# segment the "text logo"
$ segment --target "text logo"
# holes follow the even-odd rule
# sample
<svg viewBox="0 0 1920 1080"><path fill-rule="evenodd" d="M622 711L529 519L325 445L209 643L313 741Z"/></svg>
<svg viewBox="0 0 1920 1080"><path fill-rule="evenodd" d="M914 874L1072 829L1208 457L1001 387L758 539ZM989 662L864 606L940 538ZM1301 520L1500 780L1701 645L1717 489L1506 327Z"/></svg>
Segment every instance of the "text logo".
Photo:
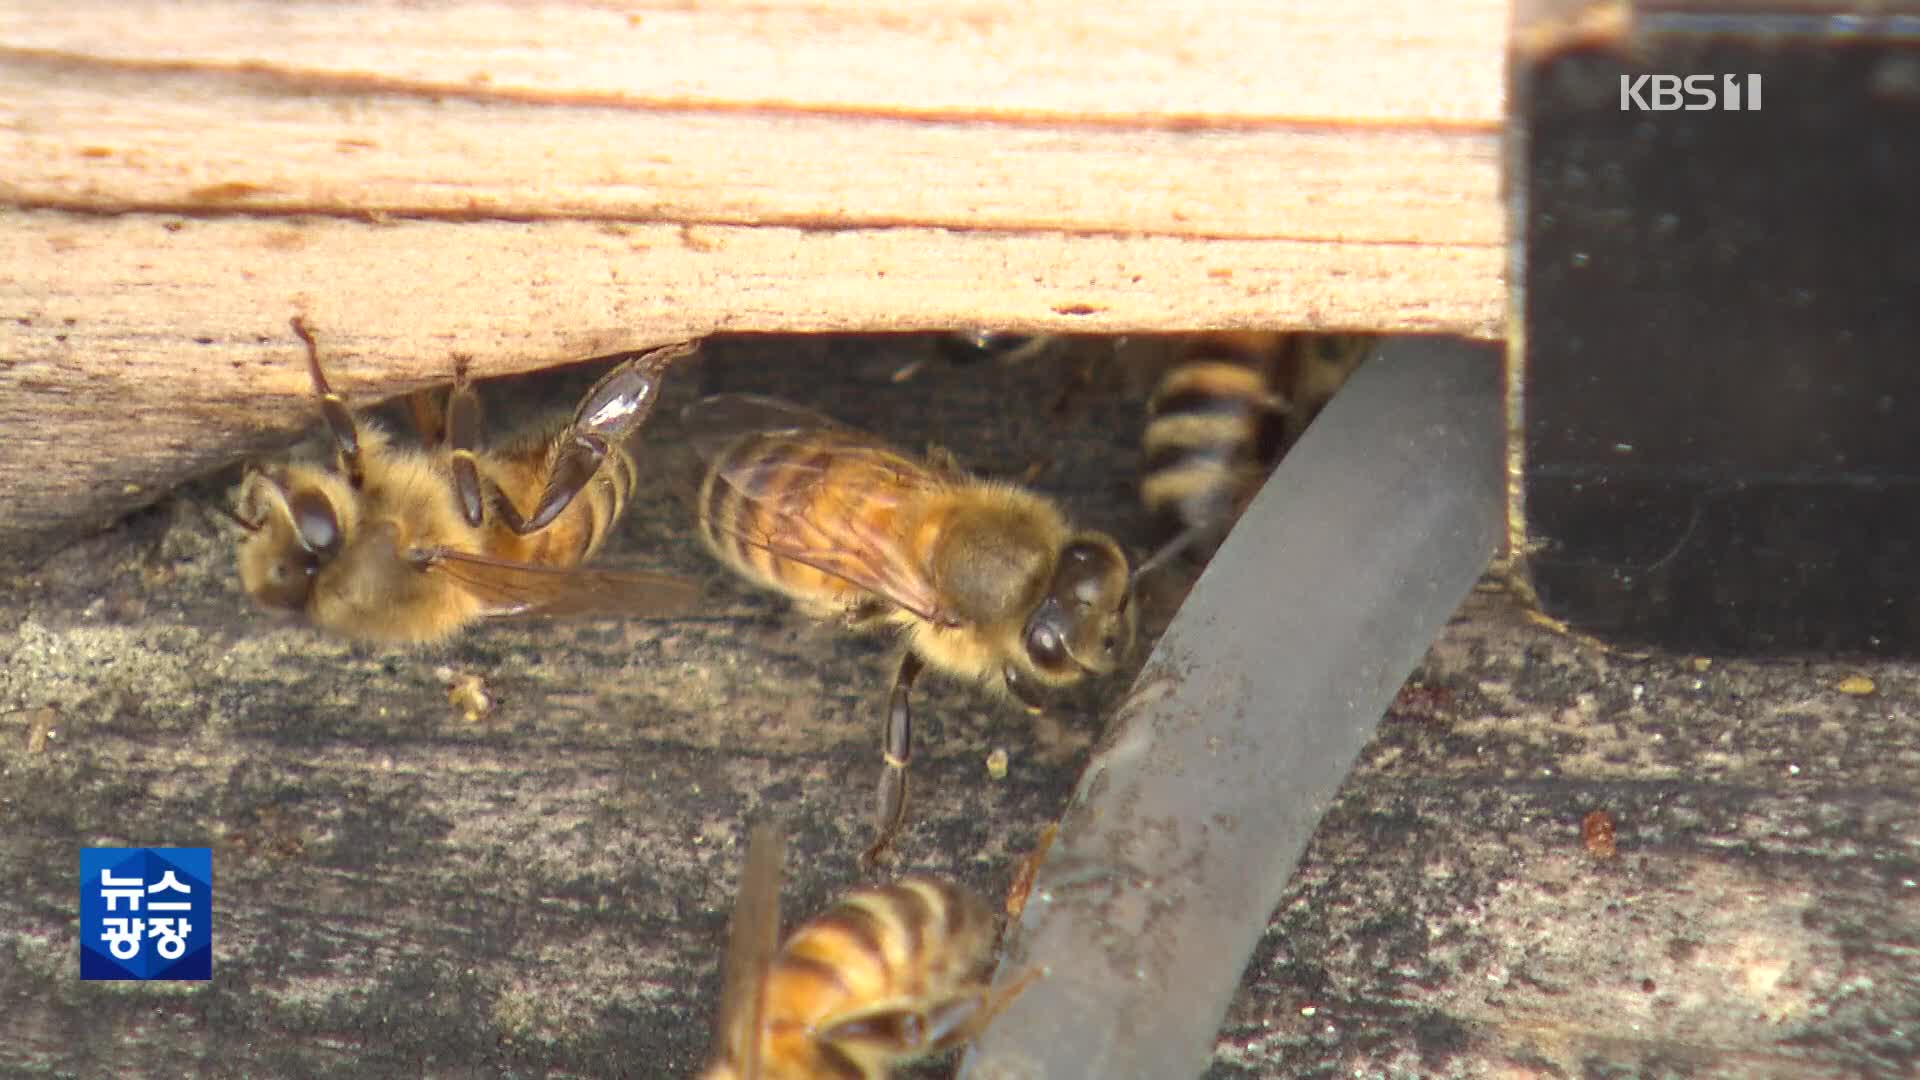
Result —
<svg viewBox="0 0 1920 1080"><path fill-rule="evenodd" d="M1701 111L1719 109L1726 111L1760 111L1762 99L1762 76L1756 73L1744 75L1661 75L1619 76L1620 110L1665 111Z"/></svg>
<svg viewBox="0 0 1920 1080"><path fill-rule="evenodd" d="M80 863L80 973L82 980L206 980L211 978L211 910L212 863L210 848L83 848Z"/></svg>

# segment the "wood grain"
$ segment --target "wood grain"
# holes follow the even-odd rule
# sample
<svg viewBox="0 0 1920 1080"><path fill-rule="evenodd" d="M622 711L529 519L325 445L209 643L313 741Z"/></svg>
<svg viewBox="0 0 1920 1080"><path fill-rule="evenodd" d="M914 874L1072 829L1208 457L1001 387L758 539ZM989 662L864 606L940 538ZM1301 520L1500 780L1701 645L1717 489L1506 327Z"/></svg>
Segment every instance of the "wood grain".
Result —
<svg viewBox="0 0 1920 1080"><path fill-rule="evenodd" d="M190 475L282 438L309 418L289 316L306 314L350 394L362 401L442 379L457 351L484 377L713 332L928 330L977 325L1094 333L1261 325L1499 334L1504 253L1497 169L1505 5L1481 0L1376 5L1360 13L1320 4L751 3L692 7L567 3L489 4L77 3L0 6L0 422L12 436L0 454L0 545L110 518ZM137 414L143 437L120 437Z"/></svg>

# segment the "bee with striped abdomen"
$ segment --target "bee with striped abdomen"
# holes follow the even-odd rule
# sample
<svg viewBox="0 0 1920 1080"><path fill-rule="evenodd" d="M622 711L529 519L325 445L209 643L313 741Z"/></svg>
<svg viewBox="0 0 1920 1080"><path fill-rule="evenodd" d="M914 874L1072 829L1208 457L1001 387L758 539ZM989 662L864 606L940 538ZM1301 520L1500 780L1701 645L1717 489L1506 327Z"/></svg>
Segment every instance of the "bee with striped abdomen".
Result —
<svg viewBox="0 0 1920 1080"><path fill-rule="evenodd" d="M664 614L687 606L699 593L694 583L666 575L579 569L615 526L636 483L637 469L625 442L651 412L666 368L695 348L683 344L620 357L618 365L588 392L570 420L536 429L496 447L482 447L479 399L460 364L444 409L418 394L412 402L416 418L440 433L431 446L402 446L384 429L356 416L326 382L313 337L298 317L291 324L306 346L313 386L335 455L331 465L292 462L248 470L229 515L246 531L238 550L242 585L260 606L298 613L320 628L349 637L403 643L438 641L482 617L518 614Z"/></svg>
<svg viewBox="0 0 1920 1080"><path fill-rule="evenodd" d="M1143 445L1147 460L1140 490L1143 504L1151 514L1173 528L1218 536L1236 519L1287 446L1295 441L1369 352L1373 341L1365 336L1262 332L1200 334L1180 339L1172 362L1149 399Z"/></svg>
<svg viewBox="0 0 1920 1080"><path fill-rule="evenodd" d="M864 857L870 865L884 853L905 816L911 740L910 689L925 665L980 684L1040 711L1042 689L1065 687L1117 668L1133 647L1136 622L1128 557L1110 536L1073 528L1056 504L1020 486L969 476L943 453L927 461L902 454L876 438L786 403L740 394L697 401L685 414L691 442L707 464L697 503L702 540L720 561L755 584L785 594L810 614L857 629L893 628L903 634L906 648L889 698L876 841Z"/></svg>
<svg viewBox="0 0 1920 1080"><path fill-rule="evenodd" d="M985 972L996 936L992 914L985 900L946 882L921 877L856 890L779 941L779 895L784 845L777 831L764 826L753 829L732 922L712 1052L702 1080L882 1080L895 1065L957 1047L978 1033L1032 978L1031 974L997 993L990 989Z"/></svg>

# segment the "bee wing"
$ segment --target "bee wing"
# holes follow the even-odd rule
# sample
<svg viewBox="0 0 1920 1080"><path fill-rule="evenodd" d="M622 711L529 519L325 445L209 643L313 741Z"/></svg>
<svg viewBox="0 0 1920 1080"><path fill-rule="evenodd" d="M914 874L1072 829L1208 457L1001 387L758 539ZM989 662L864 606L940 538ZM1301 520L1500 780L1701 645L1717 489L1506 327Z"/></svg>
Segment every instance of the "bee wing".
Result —
<svg viewBox="0 0 1920 1080"><path fill-rule="evenodd" d="M685 405L675 419L677 424L666 445L655 450L665 458L664 466L674 493L698 514L699 496L711 464L736 440L746 434L767 431L792 431L837 429L843 427L830 418L797 405L764 395L730 393L706 396Z"/></svg>
<svg viewBox="0 0 1920 1080"><path fill-rule="evenodd" d="M779 922L779 891L783 869L784 841L777 828L763 824L752 829L733 914L724 968L720 1008L713 1035L713 1058L732 1061L746 1080L758 1077L760 1033L763 1024L766 977L778 946Z"/></svg>
<svg viewBox="0 0 1920 1080"><path fill-rule="evenodd" d="M727 485L754 511L717 524L737 540L844 580L930 622L953 625L958 622L943 611L938 592L924 570L909 559L899 539L876 526L907 500L944 489L956 479L957 470L913 460L878 438L787 402L748 395L721 395L696 402L682 413L689 440L718 483ZM808 435L824 453L807 458L782 459L774 467L755 459L728 460L723 452L744 434ZM781 482L768 483L767 469L778 468Z"/></svg>
<svg viewBox="0 0 1920 1080"><path fill-rule="evenodd" d="M880 448L836 447L836 455L865 459L885 477L857 491L835 490L826 484L826 469L795 465L807 474L778 500L745 497L760 510L756 515L739 515L725 528L745 543L829 574L875 595L930 622L954 626L958 621L944 611L938 591L923 569L913 564L899 538L872 526L872 509L881 506L891 508L938 483L932 473L895 469L900 460ZM751 491L732 470L723 470L717 480L743 492Z"/></svg>
<svg viewBox="0 0 1920 1080"><path fill-rule="evenodd" d="M435 549L413 554L413 562L427 572L444 575L458 581L463 588L486 601L491 616L529 615L552 616L598 615L649 616L680 614L693 606L703 590L698 583L672 575L647 572L594 569L566 569L532 565L470 553Z"/></svg>
<svg viewBox="0 0 1920 1080"><path fill-rule="evenodd" d="M709 464L740 436L753 433L783 431L833 431L850 434L859 434L856 430L806 407L764 395L729 393L707 396L685 406L680 415L687 443L703 463Z"/></svg>

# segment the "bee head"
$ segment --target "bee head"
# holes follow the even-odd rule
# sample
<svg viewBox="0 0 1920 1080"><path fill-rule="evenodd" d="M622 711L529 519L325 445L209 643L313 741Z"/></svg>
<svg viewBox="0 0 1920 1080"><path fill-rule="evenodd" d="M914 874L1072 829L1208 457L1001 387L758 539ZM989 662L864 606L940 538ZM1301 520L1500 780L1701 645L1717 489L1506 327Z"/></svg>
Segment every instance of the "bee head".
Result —
<svg viewBox="0 0 1920 1080"><path fill-rule="evenodd" d="M242 484L233 516L249 534L240 545L240 570L245 589L263 607L301 611L308 605L317 574L341 551L343 536L339 511L324 485L305 482L283 470L251 471Z"/></svg>
<svg viewBox="0 0 1920 1080"><path fill-rule="evenodd" d="M1094 532L1075 535L1061 552L1045 597L1026 622L1022 642L1027 659L1045 681L1060 684L1070 682L1087 672L1104 673L1117 668L1132 648L1136 627L1128 560L1114 540Z"/></svg>

